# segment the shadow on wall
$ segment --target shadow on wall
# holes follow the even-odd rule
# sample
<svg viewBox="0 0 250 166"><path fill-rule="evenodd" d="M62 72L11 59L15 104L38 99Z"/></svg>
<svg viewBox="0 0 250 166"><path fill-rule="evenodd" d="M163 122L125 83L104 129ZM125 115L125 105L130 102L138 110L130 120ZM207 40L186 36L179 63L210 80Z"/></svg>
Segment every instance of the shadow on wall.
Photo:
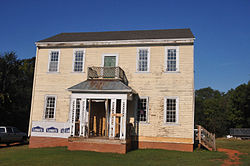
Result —
<svg viewBox="0 0 250 166"><path fill-rule="evenodd" d="M128 101L128 121L129 123L127 125L127 139L131 141L130 146L132 146L127 149L134 150L138 149L138 145L139 127L139 123L137 121L137 112L139 96L136 94L133 95L133 99L132 101Z"/></svg>

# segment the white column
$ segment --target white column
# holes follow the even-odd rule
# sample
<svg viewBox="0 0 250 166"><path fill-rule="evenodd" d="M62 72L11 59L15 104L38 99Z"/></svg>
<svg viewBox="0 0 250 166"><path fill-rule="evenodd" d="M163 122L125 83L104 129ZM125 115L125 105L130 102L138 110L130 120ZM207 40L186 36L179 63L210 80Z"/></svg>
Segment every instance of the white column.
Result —
<svg viewBox="0 0 250 166"><path fill-rule="evenodd" d="M70 135L73 136L75 135L75 117L76 103L76 99L71 99L71 104L70 119Z"/></svg>
<svg viewBox="0 0 250 166"><path fill-rule="evenodd" d="M80 122L80 136L85 136L85 123L86 125L85 120L85 116L86 112L85 114L86 110L86 98L82 98L81 102L80 103L80 118L79 116Z"/></svg>
<svg viewBox="0 0 250 166"><path fill-rule="evenodd" d="M114 116L116 112L116 99L111 99L111 104L110 108L111 106L110 111L111 109L110 114L110 127L109 136L110 138L114 138L115 136L115 123L116 119L115 121L116 116Z"/></svg>
<svg viewBox="0 0 250 166"><path fill-rule="evenodd" d="M84 121L83 126L83 136L86 137L87 135L86 134L86 130L88 123L88 118L87 105L88 103L86 98L83 99L83 100L85 104L83 104L83 109L84 107L83 113L84 117L83 118L83 123Z"/></svg>
<svg viewBox="0 0 250 166"><path fill-rule="evenodd" d="M127 116L127 101L126 99L122 99L121 102L121 112L122 116L121 119L121 123L120 128L121 126L120 132L121 130L120 135L120 139L121 139L125 140L126 138L126 132Z"/></svg>

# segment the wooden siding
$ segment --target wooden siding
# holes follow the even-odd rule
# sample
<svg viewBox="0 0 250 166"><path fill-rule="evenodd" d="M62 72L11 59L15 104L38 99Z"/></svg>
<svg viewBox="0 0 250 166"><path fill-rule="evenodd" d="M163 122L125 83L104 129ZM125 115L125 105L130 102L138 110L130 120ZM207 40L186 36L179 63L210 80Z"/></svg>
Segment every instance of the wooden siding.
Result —
<svg viewBox="0 0 250 166"><path fill-rule="evenodd" d="M176 73L167 73L164 71L165 67L165 46L150 46L150 71L147 73L140 73L136 72L136 65L137 47L111 47L85 48L85 56L84 73L76 73L72 72L73 54L73 48L64 48L60 49L59 73L48 73L48 67L49 53L51 49L38 49L35 77L35 85L33 93L32 117L30 118L34 121L43 121L45 95L57 95L56 115L55 122L67 122L69 117L70 99L71 93L66 89L87 79L87 67L94 66L102 66L102 54L119 54L118 61L118 65L124 70L129 82L129 86L133 88L140 96L149 96L149 123L145 124L139 124L139 135L145 137L160 137L193 138L193 129L194 121L193 112L194 90L193 45L183 45L179 47L179 64L180 72ZM164 96L179 96L179 124L173 125L168 125L164 124ZM132 116L132 108L128 107L129 114ZM133 123L133 117L129 120Z"/></svg>

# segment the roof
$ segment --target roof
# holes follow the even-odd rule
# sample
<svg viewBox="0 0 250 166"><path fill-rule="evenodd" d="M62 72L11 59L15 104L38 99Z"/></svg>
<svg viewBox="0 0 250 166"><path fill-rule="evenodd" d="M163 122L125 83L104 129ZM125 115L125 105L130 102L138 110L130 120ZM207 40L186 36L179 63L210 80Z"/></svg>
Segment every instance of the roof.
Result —
<svg viewBox="0 0 250 166"><path fill-rule="evenodd" d="M61 33L43 40L37 41L40 42L67 42L88 41L102 41L123 40L130 40L151 39L175 39L190 38L194 38L194 36L190 29L186 29L173 29L153 30L147 30L127 31L116 31L96 32L89 32L69 33Z"/></svg>
<svg viewBox="0 0 250 166"><path fill-rule="evenodd" d="M87 80L85 81L80 83L69 88L68 89L69 91L80 92L132 92L132 88L131 88L120 81L118 80Z"/></svg>

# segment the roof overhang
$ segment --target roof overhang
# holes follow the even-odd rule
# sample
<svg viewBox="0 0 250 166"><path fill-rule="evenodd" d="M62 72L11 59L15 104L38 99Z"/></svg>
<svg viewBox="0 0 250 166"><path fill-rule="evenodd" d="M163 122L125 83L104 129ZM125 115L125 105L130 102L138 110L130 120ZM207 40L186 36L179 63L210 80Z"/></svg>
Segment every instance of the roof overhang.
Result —
<svg viewBox="0 0 250 166"><path fill-rule="evenodd" d="M67 89L73 93L111 93L135 93L132 88L126 85L122 82L118 80L86 80Z"/></svg>
<svg viewBox="0 0 250 166"><path fill-rule="evenodd" d="M74 92L78 92L93 93L131 93L134 91L132 90L89 90L75 89L68 89L69 91Z"/></svg>
<svg viewBox="0 0 250 166"><path fill-rule="evenodd" d="M37 47L80 47L97 47L104 46L102 47L114 46L118 46L137 45L155 45L166 44L164 45L173 44L193 44L195 39L196 38L181 38L177 39L149 39L131 40L120 40L102 41L83 41L65 42L37 42L35 43Z"/></svg>

